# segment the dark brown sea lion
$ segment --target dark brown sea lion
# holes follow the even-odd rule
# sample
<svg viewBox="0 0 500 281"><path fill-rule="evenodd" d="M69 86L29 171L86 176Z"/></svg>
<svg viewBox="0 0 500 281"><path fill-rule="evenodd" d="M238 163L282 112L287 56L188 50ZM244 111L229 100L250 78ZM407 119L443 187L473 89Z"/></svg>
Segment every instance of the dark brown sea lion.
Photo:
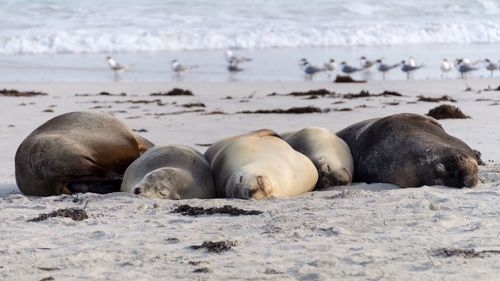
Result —
<svg viewBox="0 0 500 281"><path fill-rule="evenodd" d="M30 134L20 145L15 155L15 172L17 185L24 195L47 196L80 192L90 192L105 193L119 190L122 176L129 164L139 157L142 152L153 146L151 142L133 133L124 123L113 117L102 113L88 112L70 112L56 117L46 122Z"/></svg>
<svg viewBox="0 0 500 281"><path fill-rule="evenodd" d="M338 132L337 135L347 142L351 150L354 162L354 181L372 183L378 182L395 184L401 187L417 187L425 185L444 185L452 187L474 187L478 182L478 164L480 160L475 151L458 138L448 135L435 119L420 115L403 113L359 122Z"/></svg>

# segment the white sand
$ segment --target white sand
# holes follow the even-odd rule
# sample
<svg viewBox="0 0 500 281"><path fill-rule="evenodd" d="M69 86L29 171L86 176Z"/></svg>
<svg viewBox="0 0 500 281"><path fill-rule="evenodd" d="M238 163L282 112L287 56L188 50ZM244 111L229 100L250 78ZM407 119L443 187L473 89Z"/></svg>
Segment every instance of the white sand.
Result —
<svg viewBox="0 0 500 281"><path fill-rule="evenodd" d="M435 254L439 248L487 250L500 250L500 168L499 164L500 120L499 105L490 105L500 100L500 92L475 92L480 89L499 86L499 81L478 79L466 82L459 80L432 81L372 82L368 84L339 84L316 82L155 83L3 83L0 88L46 91L50 96L25 98L21 97L2 97L0 166L0 280L37 280L50 276L58 280L170 280L174 279L197 280L329 280L333 279L382 280L498 280L500 276L500 254L486 254L482 257L470 258L462 256L445 257ZM458 101L455 105L472 118L464 120L441 120L445 130L481 152L487 165L480 168L481 183L475 189L455 189L443 187L426 187L415 189L402 189L386 184L364 184L311 193L291 198L256 201L222 199L174 201L145 199L126 194L64 196L44 198L27 197L20 194L15 184L13 159L18 145L34 129L47 120L62 113L102 106L111 108L91 109L112 113L134 129L147 129L141 134L157 144L188 144L204 152L205 148L195 144L208 144L220 138L264 127L280 132L310 126L322 126L337 131L360 120L401 112L425 113L439 104L422 102L413 103L419 94L435 97L449 95ZM297 97L265 96L273 92L281 93L324 88L343 94L368 89L372 94L388 90L401 92L405 97L383 97L348 100L338 97L307 100ZM263 211L262 215L233 217L222 215L190 217L170 213L173 207L180 204L209 207L229 204L243 208ZM297 115L273 114L233 114L242 110L286 108L309 105L332 109L353 108L349 111ZM54 218L41 222L25 222L41 214L68 207L81 207L88 201L89 219L79 222L66 218ZM209 241L229 240L238 243L231 250L218 254L188 248ZM200 112L157 116L155 114L198 109L179 106L190 102L204 102L206 112L223 111L225 115L206 115ZM194 91L194 97L149 97L149 92L168 91L174 86ZM74 97L75 93L95 94L102 91L116 93L127 92L127 97L107 96ZM119 103L115 101L138 100L152 100L160 98L167 105ZM198 268L209 268L207 273L192 273ZM465 82L473 88L473 92L464 92ZM41 112L51 107L53 113ZM384 103L399 102L397 106Z"/></svg>

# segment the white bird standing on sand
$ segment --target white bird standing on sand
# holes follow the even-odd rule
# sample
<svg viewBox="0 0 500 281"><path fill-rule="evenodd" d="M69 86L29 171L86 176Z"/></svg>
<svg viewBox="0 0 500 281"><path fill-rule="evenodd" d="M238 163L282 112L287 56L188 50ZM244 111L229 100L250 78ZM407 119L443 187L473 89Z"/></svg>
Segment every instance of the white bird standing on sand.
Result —
<svg viewBox="0 0 500 281"><path fill-rule="evenodd" d="M327 71L328 76L330 76L332 72L336 69L336 63L334 59L332 58L331 58L326 62L324 63L323 67L325 71L326 73Z"/></svg>
<svg viewBox="0 0 500 281"><path fill-rule="evenodd" d="M457 59L456 58L455 63L457 69L460 73L462 80L469 72L478 70L479 68L473 66L468 59Z"/></svg>
<svg viewBox="0 0 500 281"><path fill-rule="evenodd" d="M225 52L225 57L227 62L230 63L234 63L239 64L239 63L252 61L252 58L243 57L239 57L235 56L232 50L228 49Z"/></svg>
<svg viewBox="0 0 500 281"><path fill-rule="evenodd" d="M376 64L378 60L383 60L381 59L380 59L373 61L369 60L364 56L363 55L360 59L361 63L361 67L364 69L369 70L372 66Z"/></svg>
<svg viewBox="0 0 500 281"><path fill-rule="evenodd" d="M443 77L447 77L448 73L449 72L454 68L453 64L448 61L447 59L443 59L440 65L440 68L442 72L441 75L442 79Z"/></svg>
<svg viewBox="0 0 500 281"><path fill-rule="evenodd" d="M119 63L114 59L110 56L109 55L106 59L107 62L109 66L115 73L122 72L127 69L127 66L125 66Z"/></svg>
<svg viewBox="0 0 500 281"><path fill-rule="evenodd" d="M311 79L312 79L314 75L320 72L325 71L325 70L326 69L311 65L307 60L307 59L304 58L299 61L299 65L304 72L306 76L306 78Z"/></svg>
<svg viewBox="0 0 500 281"><path fill-rule="evenodd" d="M411 67L416 67L416 65L417 67L416 62L413 56L410 56L408 60L408 65L413 66Z"/></svg>
<svg viewBox="0 0 500 281"><path fill-rule="evenodd" d="M484 62L486 63L486 67L485 68L490 71L490 77L493 77L493 72L499 70L499 64L491 62L489 59L485 59Z"/></svg>
<svg viewBox="0 0 500 281"><path fill-rule="evenodd" d="M349 75L353 73L358 72L362 70L362 68L357 68L349 65L345 62L341 62L341 67L342 65L341 71Z"/></svg>
<svg viewBox="0 0 500 281"><path fill-rule="evenodd" d="M413 58L413 63L411 60L408 64L404 59L401 63L401 70L407 74L407 79L410 79L411 74L415 71L425 66L423 64L419 65L413 65L411 64L415 64L415 60ZM412 59L411 57L410 59Z"/></svg>
<svg viewBox="0 0 500 281"><path fill-rule="evenodd" d="M377 70L381 72L383 77L383 80L385 80L385 74L389 71L400 66L401 63L394 64L392 65L384 64L381 59L377 59L379 60L376 60L377 68Z"/></svg>
<svg viewBox="0 0 500 281"><path fill-rule="evenodd" d="M182 73L187 72L191 70L195 69L199 66L194 65L190 65L190 66L180 64L178 60L175 59L171 61L171 67L174 72L178 75L179 75Z"/></svg>

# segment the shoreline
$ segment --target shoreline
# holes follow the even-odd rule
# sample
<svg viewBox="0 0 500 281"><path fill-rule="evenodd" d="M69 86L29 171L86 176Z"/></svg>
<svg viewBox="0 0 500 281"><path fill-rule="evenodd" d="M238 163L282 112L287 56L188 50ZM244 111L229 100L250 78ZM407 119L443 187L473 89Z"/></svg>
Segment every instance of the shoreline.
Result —
<svg viewBox="0 0 500 281"><path fill-rule="evenodd" d="M441 76L440 63L445 58L452 62L455 58L468 58L474 61L489 58L496 63L500 44L473 44L469 45L447 44L342 47L306 47L284 48L242 49L233 51L236 55L254 58L251 62L239 65L244 71L234 74L228 73L223 50L170 51L135 53L114 53L50 54L0 54L0 76L2 81L47 81L56 82L72 81L77 82L112 81L116 80L152 82L156 81L171 82L182 80L191 82L204 81L304 81L303 73L299 66L299 59L306 58L314 65L321 66L331 58L336 59L337 69L329 76L324 73L316 75L315 81L331 81L340 73L340 63L344 61L353 66L360 66L360 56L366 56L369 60L383 59L386 64L394 64L413 56L418 64L425 64L423 68L415 72L413 78L418 80L437 79ZM175 58L182 64L199 66L198 68L179 77L173 74L170 63ZM109 54L120 63L129 66L129 70L116 77L109 68L105 60ZM383 76L374 67L369 71L352 74L354 79L381 81ZM398 68L387 73L386 78L390 81L406 80L406 75ZM472 72L471 77L489 77L490 73L484 69L484 65L479 64L480 70ZM447 76L454 79L459 76L457 70L452 70ZM495 77L500 75L497 70Z"/></svg>
<svg viewBox="0 0 500 281"><path fill-rule="evenodd" d="M118 91L134 90L141 94L146 94L150 91L157 89L186 88L202 91L203 94L210 94L224 87L241 92L248 91L282 89L314 89L325 88L341 90L361 89L394 90L402 90L429 93L443 91L454 91L455 94L466 90L466 86L470 86L473 92L479 90L483 91L489 87L494 88L500 86L500 81L497 77L489 78L482 78L456 79L433 79L411 80L371 80L359 83L336 83L332 81L302 81L298 80L288 81L121 81L117 82L111 81L33 81L29 82L17 81L0 81L0 88L5 89L15 89L52 92L51 93L60 95L68 93L66 87L72 91L107 91L111 90ZM438 85L445 89L430 89L431 85Z"/></svg>

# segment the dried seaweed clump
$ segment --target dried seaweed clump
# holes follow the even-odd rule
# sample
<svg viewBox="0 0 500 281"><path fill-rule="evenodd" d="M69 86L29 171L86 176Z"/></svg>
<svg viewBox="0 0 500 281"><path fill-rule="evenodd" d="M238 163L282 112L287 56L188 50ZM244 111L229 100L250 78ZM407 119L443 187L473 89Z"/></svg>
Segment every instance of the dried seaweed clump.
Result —
<svg viewBox="0 0 500 281"><path fill-rule="evenodd" d="M444 95L440 97L437 98L427 97L420 95L421 96L417 96L418 100L418 101L429 102L438 102L442 101L457 102L454 99L446 95Z"/></svg>
<svg viewBox="0 0 500 281"><path fill-rule="evenodd" d="M286 94L287 96L306 97L314 96L315 97L322 96L320 97L329 96L334 96L335 94L335 92L331 92L325 89L319 89L317 90L312 90L301 92L293 92Z"/></svg>
<svg viewBox="0 0 500 281"><path fill-rule="evenodd" d="M250 114L274 114L272 113L279 114L295 114L316 113L321 113L323 112L320 108L312 106L307 106L305 107L294 107L287 109L275 109L267 110L269 109L264 110L248 111L241 111L237 113Z"/></svg>
<svg viewBox="0 0 500 281"><path fill-rule="evenodd" d="M233 246L236 246L236 243L232 241L220 241L214 242L210 241L206 241L199 245L193 245L189 247L192 249L200 249L205 248L209 252L215 253L219 253L230 250Z"/></svg>
<svg viewBox="0 0 500 281"><path fill-rule="evenodd" d="M26 97L39 96L43 96L48 95L47 93L32 91L20 91L12 89L4 89L0 90L0 96L19 97Z"/></svg>
<svg viewBox="0 0 500 281"><path fill-rule="evenodd" d="M40 214L38 217L28 220L28 222L38 222L46 220L50 218L57 217L64 217L73 219L75 221L81 221L89 218L85 210L80 208L65 208L63 209L59 209L50 213L46 214Z"/></svg>
<svg viewBox="0 0 500 281"><path fill-rule="evenodd" d="M434 256L449 257L451 257L456 256L464 258L476 258L481 257L481 258L486 256L489 254L500 254L500 250L489 250L477 251L473 249L452 249L442 248L440 249L439 249L434 252Z"/></svg>
<svg viewBox="0 0 500 281"><path fill-rule="evenodd" d="M335 80L333 81L336 83L364 83L367 81L363 80L354 80L352 77L348 76L337 75Z"/></svg>
<svg viewBox="0 0 500 281"><path fill-rule="evenodd" d="M189 90L175 88L167 92L159 92L151 93L150 96L194 96L194 94Z"/></svg>
<svg viewBox="0 0 500 281"><path fill-rule="evenodd" d="M443 104L430 110L427 114L427 115L436 119L463 119L470 118L470 116L465 115L459 108L451 105Z"/></svg>
<svg viewBox="0 0 500 281"><path fill-rule="evenodd" d="M213 207L209 208L197 207L193 207L185 204L179 206L172 211L172 213L180 213L184 215L191 216L207 215L220 214L227 214L231 216L252 215L258 215L262 213L261 211L253 210L245 210L229 205L225 205L221 207Z"/></svg>

